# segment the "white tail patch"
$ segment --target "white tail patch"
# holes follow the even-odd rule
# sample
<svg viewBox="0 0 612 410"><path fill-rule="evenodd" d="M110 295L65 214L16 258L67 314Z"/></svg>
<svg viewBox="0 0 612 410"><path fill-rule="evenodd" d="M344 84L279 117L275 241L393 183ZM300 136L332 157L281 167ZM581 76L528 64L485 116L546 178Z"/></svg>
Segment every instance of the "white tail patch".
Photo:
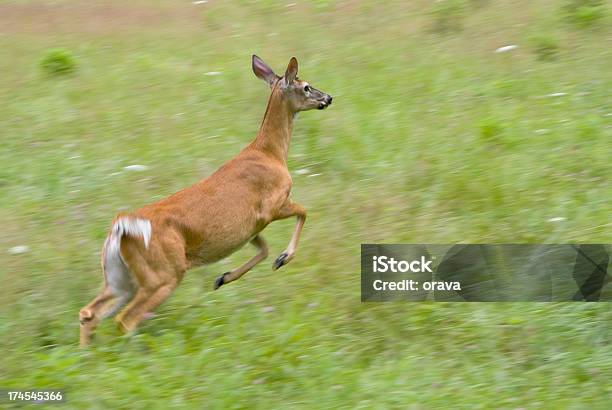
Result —
<svg viewBox="0 0 612 410"><path fill-rule="evenodd" d="M111 232L105 244L105 254L120 255L120 245L122 236L126 235L134 237L142 237L144 242L145 248L148 248L151 236L151 225L149 220L125 216L116 220L112 227Z"/></svg>
<svg viewBox="0 0 612 410"><path fill-rule="evenodd" d="M149 220L126 216L118 218L114 223L110 234L106 240L103 252L103 269L107 283L113 294L117 299L115 307L112 311L108 312L105 316L113 314L133 296L135 288L135 284L128 268L121 256L120 251L121 238L125 235L136 237L142 237L145 247L148 248L151 236L151 224Z"/></svg>
<svg viewBox="0 0 612 410"><path fill-rule="evenodd" d="M112 228L109 246L113 246L114 241L118 247L121 237L125 235L135 237L142 237L145 247L148 248L151 236L151 224L149 220L132 217L121 217L116 220Z"/></svg>

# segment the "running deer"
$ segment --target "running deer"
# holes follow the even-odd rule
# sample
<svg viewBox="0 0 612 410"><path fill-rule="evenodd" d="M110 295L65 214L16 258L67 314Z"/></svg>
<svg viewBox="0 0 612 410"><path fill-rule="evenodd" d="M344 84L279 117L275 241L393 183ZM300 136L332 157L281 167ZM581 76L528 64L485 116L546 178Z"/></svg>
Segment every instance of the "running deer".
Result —
<svg viewBox="0 0 612 410"><path fill-rule="evenodd" d="M259 252L243 265L221 275L214 283L214 290L238 279L268 256L268 248L261 232L270 222L296 216L297 222L288 246L273 263L273 271L288 263L294 257L306 216L306 209L289 198L292 180L286 164L293 123L296 113L316 108L324 109L332 103L331 96L314 88L307 82L297 78L298 63L295 57L291 58L284 75L280 77L258 57L252 55L252 69L256 76L266 82L272 90L260 129L255 139L236 156L207 178L162 200L129 213L117 215L113 222L102 251L102 266L104 277L104 286L100 294L80 311L80 345L88 345L98 323L104 318L113 315L126 305L115 318L118 326L123 333L133 331L149 312L167 299L180 282L186 270L223 259L250 242Z"/></svg>

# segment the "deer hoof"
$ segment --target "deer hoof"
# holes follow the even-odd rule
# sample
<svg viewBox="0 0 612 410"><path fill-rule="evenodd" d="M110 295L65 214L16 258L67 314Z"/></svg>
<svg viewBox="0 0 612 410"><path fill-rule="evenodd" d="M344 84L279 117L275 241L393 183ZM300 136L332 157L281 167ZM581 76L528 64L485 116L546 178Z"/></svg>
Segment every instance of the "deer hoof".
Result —
<svg viewBox="0 0 612 410"><path fill-rule="evenodd" d="M123 319L117 319L118 318L115 319L118 330L123 334L128 334L131 330L126 323L124 323Z"/></svg>
<svg viewBox="0 0 612 410"><path fill-rule="evenodd" d="M277 270L278 269L287 263L288 263L288 253L284 252L274 261L273 266L273 270Z"/></svg>
<svg viewBox="0 0 612 410"><path fill-rule="evenodd" d="M216 279L214 285L214 290L216 290L220 288L224 283L225 285L225 276L229 274L231 272L226 272Z"/></svg>
<svg viewBox="0 0 612 410"><path fill-rule="evenodd" d="M93 314L90 310L86 309L84 309L80 311L79 316L79 320L81 325L83 325L92 320L93 320L94 315Z"/></svg>

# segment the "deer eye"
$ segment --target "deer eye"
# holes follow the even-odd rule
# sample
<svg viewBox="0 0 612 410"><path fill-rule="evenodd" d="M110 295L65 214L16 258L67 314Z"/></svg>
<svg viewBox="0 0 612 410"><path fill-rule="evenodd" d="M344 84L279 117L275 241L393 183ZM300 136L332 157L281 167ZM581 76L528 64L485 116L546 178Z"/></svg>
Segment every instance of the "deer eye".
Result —
<svg viewBox="0 0 612 410"><path fill-rule="evenodd" d="M304 92L309 93L311 91L311 87L309 85L305 85L307 86L304 86Z"/></svg>

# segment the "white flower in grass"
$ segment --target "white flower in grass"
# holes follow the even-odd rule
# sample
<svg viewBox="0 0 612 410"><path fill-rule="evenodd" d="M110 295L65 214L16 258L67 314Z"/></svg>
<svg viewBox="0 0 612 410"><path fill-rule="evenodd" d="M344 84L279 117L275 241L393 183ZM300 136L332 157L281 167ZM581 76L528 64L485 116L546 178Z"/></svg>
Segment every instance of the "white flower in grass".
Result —
<svg viewBox="0 0 612 410"><path fill-rule="evenodd" d="M549 219L548 218L548 222L554 223L559 222L561 222L566 220L566 218L562 217L554 217Z"/></svg>
<svg viewBox="0 0 612 410"><path fill-rule="evenodd" d="M8 251L8 253L15 255L22 254L29 252L30 248L28 246L24 245L20 245L10 248Z"/></svg>
<svg viewBox="0 0 612 410"><path fill-rule="evenodd" d="M503 53L514 50L515 49L519 47L516 45L507 45L497 48L495 51L495 53Z"/></svg>
<svg viewBox="0 0 612 410"><path fill-rule="evenodd" d="M134 164L135 165L130 165L125 167L124 169L127 171L133 171L140 172L145 171L149 168L148 167L144 165Z"/></svg>

